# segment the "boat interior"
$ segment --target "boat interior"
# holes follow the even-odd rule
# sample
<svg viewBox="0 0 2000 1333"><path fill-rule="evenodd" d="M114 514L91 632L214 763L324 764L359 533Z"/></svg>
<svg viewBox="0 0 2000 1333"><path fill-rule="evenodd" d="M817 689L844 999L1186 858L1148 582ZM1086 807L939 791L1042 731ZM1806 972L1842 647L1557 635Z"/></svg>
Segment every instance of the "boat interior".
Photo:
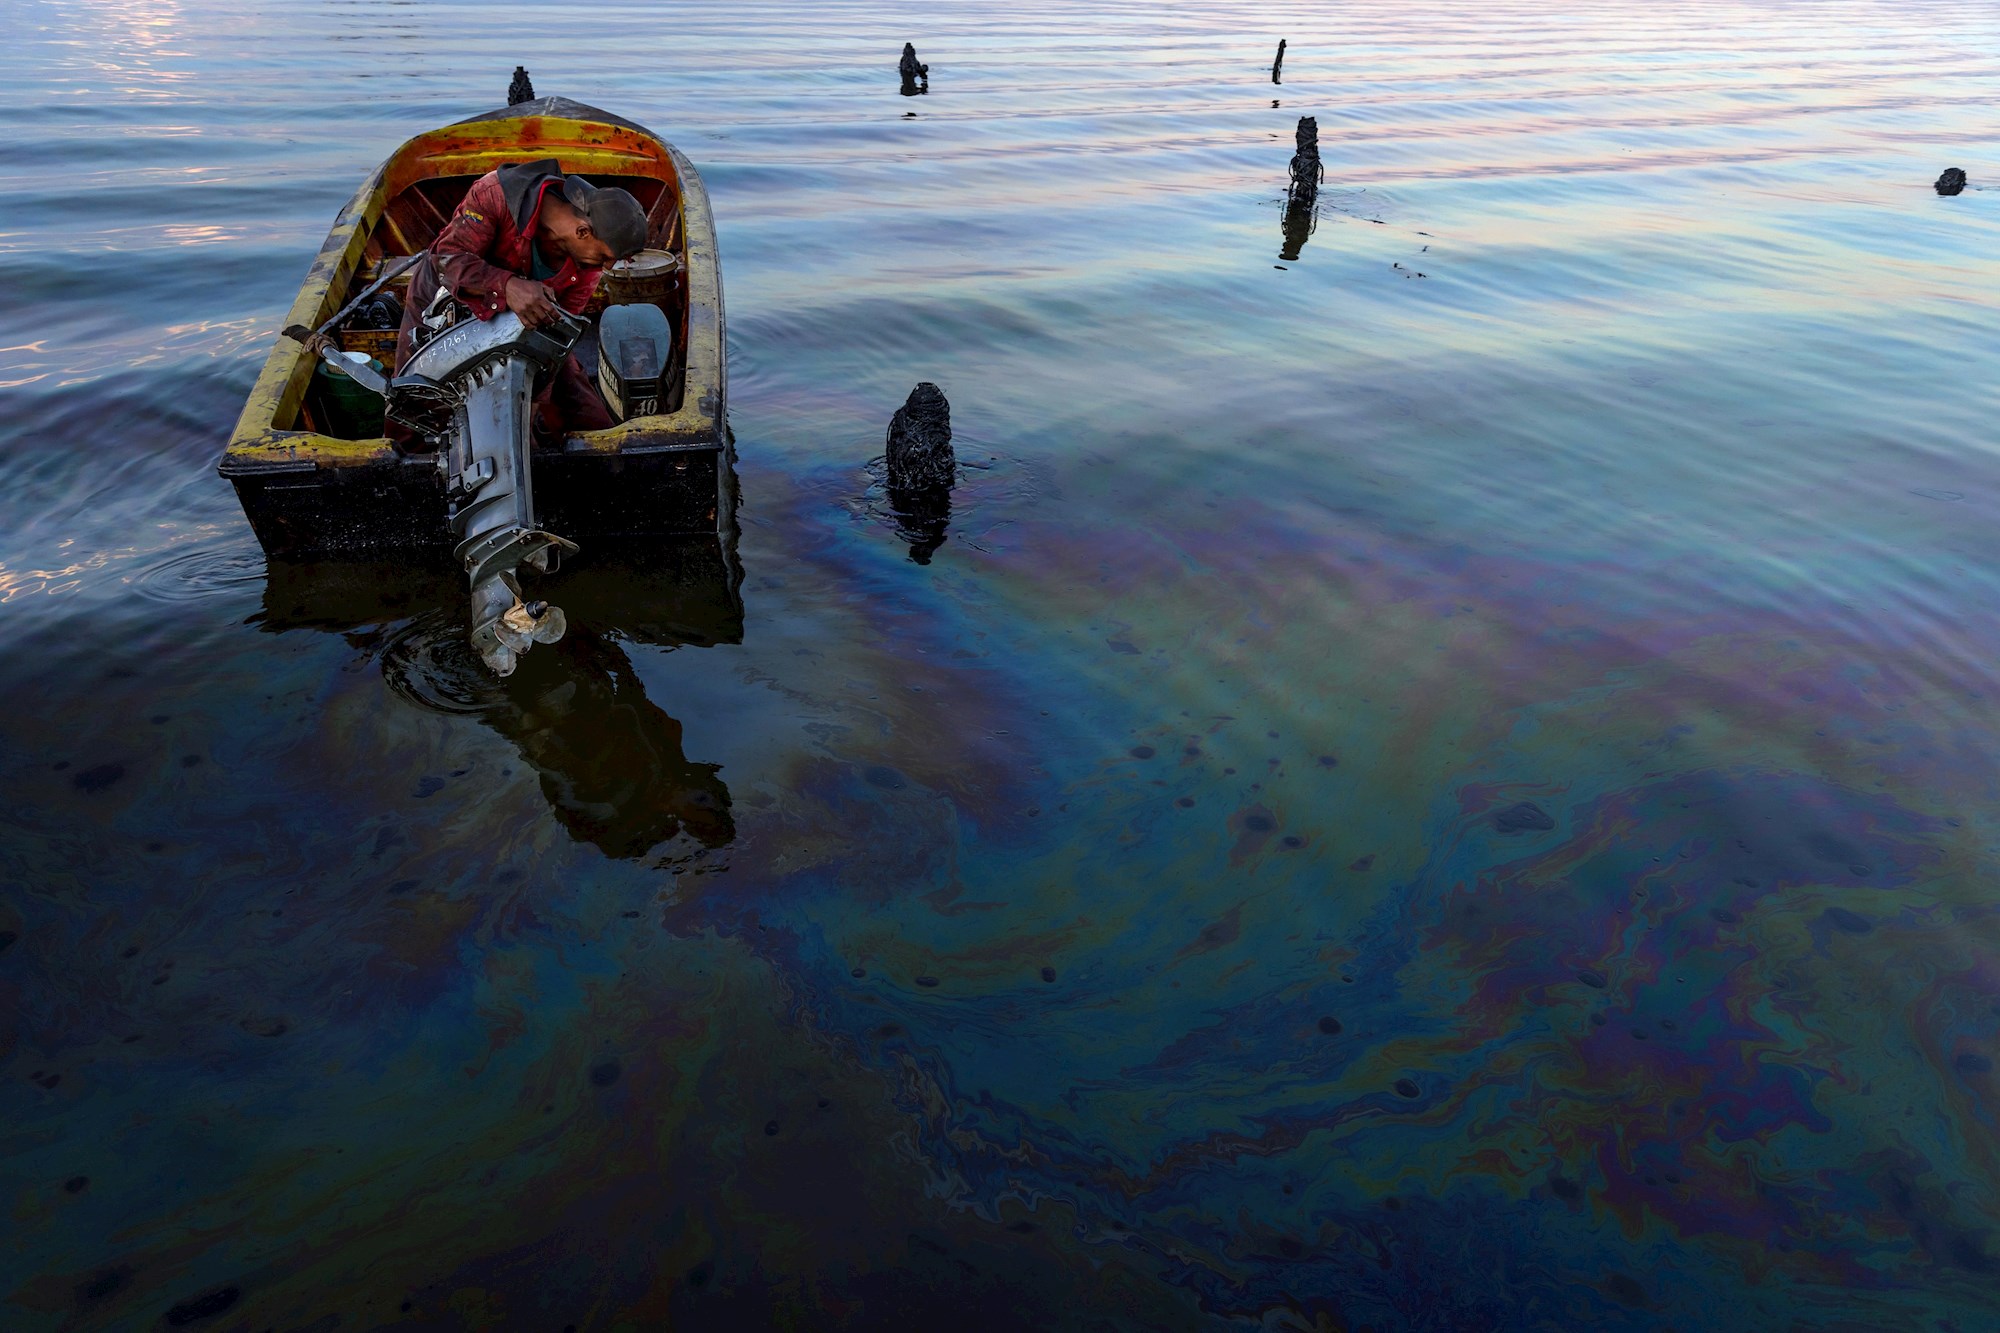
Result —
<svg viewBox="0 0 2000 1333"><path fill-rule="evenodd" d="M648 249L633 261L608 269L586 313L591 329L573 351L602 390L613 388L601 374L597 333L604 310L613 305L654 305L665 317L667 343L659 348L655 383L640 382L640 394L605 392L615 419L626 420L677 411L685 382L689 292L685 258L685 222L678 176L671 158L650 136L613 131L622 143L581 143L572 153L546 136L502 151L494 143L495 120L447 128L411 141L383 169L376 198L362 212L360 257L334 281L321 307L330 315L344 306L399 260L430 246L476 180L496 166L548 157L598 186L624 188L636 198L648 216ZM374 439L384 435L382 400L323 364L316 368L305 394L294 396L272 424L279 429L310 431L337 439ZM412 299L428 302L428 294L411 295L408 272L383 287L393 305L372 297L335 329L333 339L342 351L367 353L392 373L401 307Z"/></svg>

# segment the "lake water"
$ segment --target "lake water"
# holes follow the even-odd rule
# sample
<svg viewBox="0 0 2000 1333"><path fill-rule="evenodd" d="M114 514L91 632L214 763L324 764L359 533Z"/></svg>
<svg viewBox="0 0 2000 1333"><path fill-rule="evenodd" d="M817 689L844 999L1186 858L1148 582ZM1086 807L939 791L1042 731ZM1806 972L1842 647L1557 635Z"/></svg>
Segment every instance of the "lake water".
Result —
<svg viewBox="0 0 2000 1333"><path fill-rule="evenodd" d="M0 1322L10 1329L622 1329L1981 1330L2000 1301L2000 625L1996 421L2000 16L1983 4L1220 5L246 3L241 0L15 0L7 9L0 287ZM583 556L558 594L574 629L500 687L471 663L456 583L414 569L269 570L214 461L332 215L404 136L499 104L517 62L539 90L604 106L669 136L704 172L721 231L743 522L741 587ZM870 469L890 414L920 379L948 392L963 470L944 543L914 559ZM1315 226L1285 231L1282 188L1299 115L1316 114L1327 178ZM929 96L896 95L902 42L932 64ZM1943 200L1929 183L1956 164L1975 188Z"/></svg>

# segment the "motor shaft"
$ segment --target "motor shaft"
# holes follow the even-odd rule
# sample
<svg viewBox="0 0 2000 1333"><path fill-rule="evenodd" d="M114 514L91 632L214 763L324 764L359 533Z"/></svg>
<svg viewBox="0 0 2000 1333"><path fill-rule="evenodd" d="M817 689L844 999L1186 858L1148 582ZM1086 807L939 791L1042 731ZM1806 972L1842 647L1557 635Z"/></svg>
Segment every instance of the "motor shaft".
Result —
<svg viewBox="0 0 2000 1333"><path fill-rule="evenodd" d="M485 323L462 322L434 337L411 361L404 375L427 395L444 394L453 404L441 454L446 473L449 522L456 541L455 555L469 578L472 647L495 675L508 676L531 645L560 640L567 624L560 608L524 597L518 575L522 566L551 573L564 550L576 551L575 544L538 528L533 497L531 461L531 402L536 374L560 361L583 327L572 320L559 321L552 329L530 330L509 312Z"/></svg>
<svg viewBox="0 0 2000 1333"><path fill-rule="evenodd" d="M524 599L515 572L523 563L545 573L552 569L566 541L536 528L530 460L530 407L535 367L525 356L507 356L486 362L470 374L455 412L450 464L454 505L450 521L458 543L454 552L470 579L473 647L495 674L506 677L533 642L552 643L563 635L566 623L560 608Z"/></svg>

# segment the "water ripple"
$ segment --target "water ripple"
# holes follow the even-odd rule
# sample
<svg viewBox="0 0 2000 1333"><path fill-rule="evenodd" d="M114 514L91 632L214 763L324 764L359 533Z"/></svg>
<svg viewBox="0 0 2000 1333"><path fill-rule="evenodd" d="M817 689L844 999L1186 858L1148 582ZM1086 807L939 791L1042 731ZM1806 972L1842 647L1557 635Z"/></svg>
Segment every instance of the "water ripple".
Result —
<svg viewBox="0 0 2000 1333"><path fill-rule="evenodd" d="M168 604L198 602L219 596L232 596L263 585L266 563L261 551L243 548L240 544L230 548L184 551L144 566L129 579L134 592L149 600Z"/></svg>

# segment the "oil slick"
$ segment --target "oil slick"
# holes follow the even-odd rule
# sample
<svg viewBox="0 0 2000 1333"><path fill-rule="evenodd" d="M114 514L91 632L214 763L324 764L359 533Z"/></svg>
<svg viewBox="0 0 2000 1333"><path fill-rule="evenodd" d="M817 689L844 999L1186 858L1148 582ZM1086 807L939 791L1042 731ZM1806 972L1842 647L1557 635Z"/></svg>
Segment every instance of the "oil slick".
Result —
<svg viewBox="0 0 2000 1333"><path fill-rule="evenodd" d="M1939 143L1987 141L1993 101L1940 85L1921 21L1890 16L1879 47L1827 26L1773 30L1766 7L1629 7L1547 45L1545 15L1517 5L1476 58L1509 75L1463 103L1463 18L1366 4L1328 9L1313 50L1374 28L1354 123L1326 209L1447 237L1459 283L1383 283L1430 238L1350 226L1279 288L1264 287L1277 158L1241 60L1213 55L1240 12L1200 7L1158 41L1174 60L1077 62L1028 12L1000 16L980 48L1014 61L951 118L904 125L896 168L853 136L887 75L880 33L779 26L751 49L722 11L676 30L687 80L659 78L657 16L609 10L564 40L729 149L732 414L745 470L740 576L619 569L598 543L550 581L572 631L496 682L470 656L456 594L391 570L327 599L265 562L202 464L242 401L241 362L297 279L275 250L245 259L251 286L196 275L156 217L210 210L203 103L105 92L81 119L36 125L78 161L113 127L161 165L144 210L92 175L22 166L25 242L0 262L46 327L7 340L45 382L0 398L34 448L10 452L0 559L12 651L0 656L0 1107L11 1130L0 1324L29 1329L1007 1327L1736 1330L1984 1328L2000 1253L2000 921L1993 916L1994 628L1985 383L1951 353L1980 312L1959 298L1990 262L1964 198L1918 209L1907 149L1798 66L1864 82ZM919 374L949 386L959 467L948 542L919 570L869 455ZM350 180L355 143L327 141L279 59L231 66L290 165L315 180ZM421 98L487 103L535 27L502 11L465 35L477 78L440 70ZM126 280L33 298L51 251L116 247ZM318 43L315 85L378 87L367 43ZM320 235L325 208L310 191L263 196L283 236ZM1644 168L1583 121L1550 105L1652 126ZM1803 199L1842 224L1771 266ZM1606 85L1597 72L1639 42L1680 52ZM1708 61L1717 14L1750 25L1731 61ZM1101 106L1161 107L1106 146ZM1132 49L1127 25L1078 23L1094 44ZM182 21L172 51L232 52ZM1791 189L1731 186L1768 169Z"/></svg>

